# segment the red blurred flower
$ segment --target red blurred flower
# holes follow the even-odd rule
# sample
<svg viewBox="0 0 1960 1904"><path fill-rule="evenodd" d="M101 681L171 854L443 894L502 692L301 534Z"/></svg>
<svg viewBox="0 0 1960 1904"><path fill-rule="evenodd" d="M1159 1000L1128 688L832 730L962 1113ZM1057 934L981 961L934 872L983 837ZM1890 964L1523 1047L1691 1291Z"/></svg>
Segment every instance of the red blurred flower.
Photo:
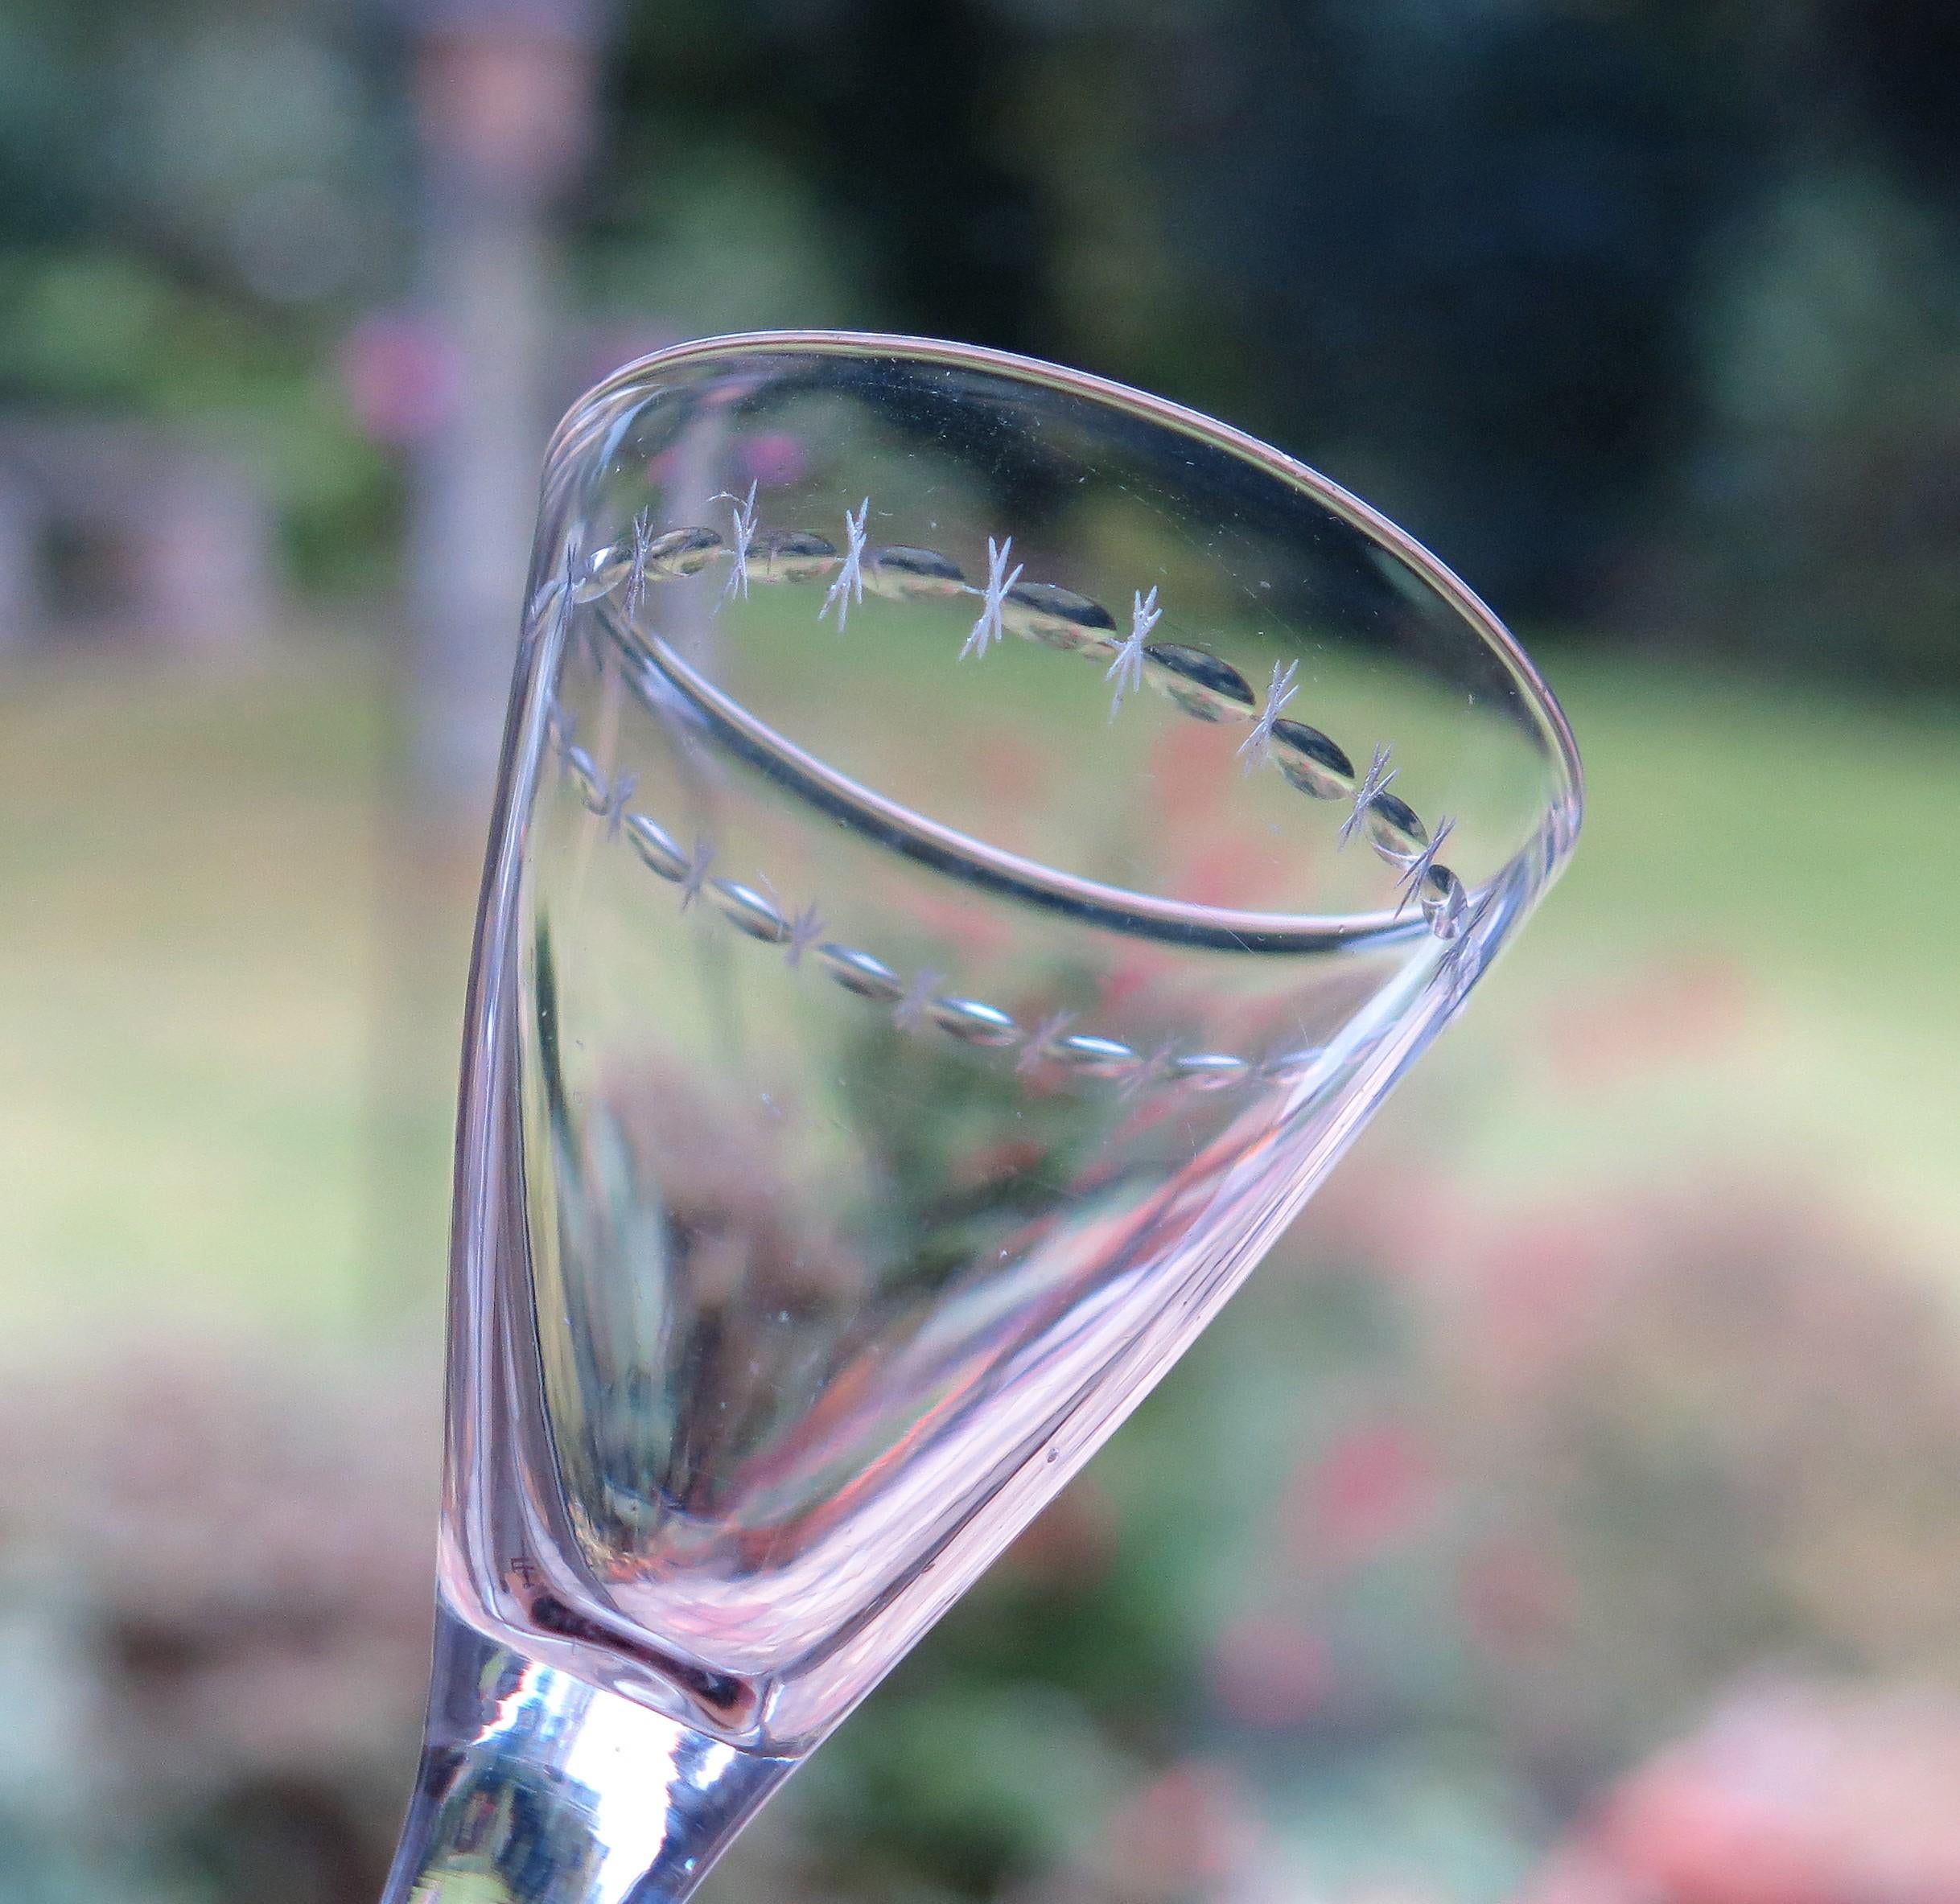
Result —
<svg viewBox="0 0 1960 1904"><path fill-rule="evenodd" d="M1559 1080L1577 1089L1595 1089L1664 1066L1698 1063L1739 1038L1747 1026L1752 989L1748 973L1738 961L1714 955L1689 954L1647 968L1614 990L1566 1005L1547 1016L1546 1046Z"/></svg>
<svg viewBox="0 0 1960 1904"><path fill-rule="evenodd" d="M1217 1887L1250 1861L1256 1835L1249 1807L1237 1780L1225 1767L1193 1758L1173 1765L1116 1811L1105 1828L1108 1866L1117 1891L1124 1898L1168 1899Z"/></svg>
<svg viewBox="0 0 1960 1904"><path fill-rule="evenodd" d="M1886 1904L1957 1904L1960 1886L1960 1711L1947 1697L1888 1691L1853 1692L1787 1686L1745 1694L1717 1714L1700 1733L1661 1754L1614 1792L1591 1827L1559 1853L1525 1894L1532 1904L1843 1904L1843 1900L1884 1900Z"/></svg>
<svg viewBox="0 0 1960 1904"><path fill-rule="evenodd" d="M410 446L427 436L444 421L455 400L459 373L455 351L434 323L415 312L374 313L358 322L340 347L340 371L352 407L363 430L374 440L396 447Z"/></svg>
<svg viewBox="0 0 1960 1904"><path fill-rule="evenodd" d="M808 466L807 447L801 438L790 432L764 433L743 440L739 454L742 473L766 487L780 487L801 481Z"/></svg>
<svg viewBox="0 0 1960 1904"><path fill-rule="evenodd" d="M1493 1651L1517 1655L1556 1633L1569 1614L1575 1586L1566 1573L1547 1554L1519 1540L1490 1541L1467 1557L1462 1574L1462 1594L1472 1630Z"/></svg>
<svg viewBox="0 0 1960 1904"><path fill-rule="evenodd" d="M1333 1665L1327 1643L1299 1622L1269 1614L1250 1614L1233 1621L1222 1633L1213 1660L1212 1688L1218 1705L1237 1723L1258 1731L1279 1731L1301 1724L1323 1707L1333 1684Z"/></svg>
<svg viewBox="0 0 1960 1904"><path fill-rule="evenodd" d="M1617 1226L1602 1212L1547 1207L1494 1230L1476 1253L1470 1291L1480 1344L1509 1376L1523 1376L1555 1362L1583 1335L1600 1302L1613 1293L1608 1250Z"/></svg>
<svg viewBox="0 0 1960 1904"><path fill-rule="evenodd" d="M1002 1563L1030 1580L1074 1590L1085 1590L1107 1572L1116 1555L1119 1520L1106 1495L1090 1478L1078 1478L1027 1527L1007 1549Z"/></svg>
<svg viewBox="0 0 1960 1904"><path fill-rule="evenodd" d="M1358 1564L1409 1534L1432 1508L1439 1482L1431 1457L1411 1429L1391 1421L1365 1425L1350 1433L1294 1482L1280 1510L1288 1558L1301 1568Z"/></svg>

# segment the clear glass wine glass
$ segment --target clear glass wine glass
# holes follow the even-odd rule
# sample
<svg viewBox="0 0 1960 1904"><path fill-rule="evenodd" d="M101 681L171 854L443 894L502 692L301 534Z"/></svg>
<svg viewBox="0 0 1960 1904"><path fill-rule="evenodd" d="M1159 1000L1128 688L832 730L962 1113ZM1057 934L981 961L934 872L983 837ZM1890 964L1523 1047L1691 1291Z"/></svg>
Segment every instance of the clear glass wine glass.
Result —
<svg viewBox="0 0 1960 1904"><path fill-rule="evenodd" d="M1579 766L1561 712L1513 639L1460 582L1372 511L1287 456L1204 417L1092 377L983 350L895 338L814 332L697 343L634 364L577 405L551 444L470 987L455 1207L449 1435L438 1647L425 1756L390 1898L484 1885L522 1904L684 1898L743 1823L1097 1447L1241 1281L1558 872L1579 820Z"/></svg>

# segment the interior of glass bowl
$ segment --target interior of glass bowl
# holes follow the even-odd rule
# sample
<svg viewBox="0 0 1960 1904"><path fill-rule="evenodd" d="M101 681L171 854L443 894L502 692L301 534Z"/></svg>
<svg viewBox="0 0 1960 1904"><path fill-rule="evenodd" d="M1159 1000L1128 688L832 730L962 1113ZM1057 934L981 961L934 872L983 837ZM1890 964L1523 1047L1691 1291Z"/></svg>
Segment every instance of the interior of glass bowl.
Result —
<svg viewBox="0 0 1960 1904"><path fill-rule="evenodd" d="M574 412L553 445L480 954L480 1084L467 1092L461 1260L509 1293L504 1369L534 1367L543 1426L504 1460L455 1464L487 1503L459 1513L484 1617L595 1654L579 1663L731 1742L801 1751L838 1719L1119 1421L1240 1282L1555 870L1578 817L1577 769L1559 714L1511 640L1461 585L1365 508L1270 449L1130 391L993 354L893 339L799 335L689 346L622 372Z"/></svg>
<svg viewBox="0 0 1960 1904"><path fill-rule="evenodd" d="M1460 582L1366 508L1281 454L1193 414L1100 380L991 353L909 340L821 335L731 339L674 351L622 372L566 421L548 467L546 516L558 527L533 584L541 606L566 588L633 657L638 692L673 720L697 722L810 799L850 805L915 853L950 853L1052 904L1116 903L1161 929L1282 939L1419 928L1426 914L1450 935L1509 867L1554 862L1576 820L1577 766L1558 709L1510 638Z"/></svg>

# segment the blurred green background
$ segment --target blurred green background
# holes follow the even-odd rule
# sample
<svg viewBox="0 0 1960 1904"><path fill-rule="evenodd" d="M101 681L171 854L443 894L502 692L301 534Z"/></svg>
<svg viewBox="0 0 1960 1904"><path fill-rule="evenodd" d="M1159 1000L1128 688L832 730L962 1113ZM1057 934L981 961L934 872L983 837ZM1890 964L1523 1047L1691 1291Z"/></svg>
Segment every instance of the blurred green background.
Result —
<svg viewBox="0 0 1960 1904"><path fill-rule="evenodd" d="M1945 1904L1960 1893L1960 12L1944 0L10 0L0 27L0 1899L356 1904L376 1894L411 1766L426 1641L450 1096L484 796L545 430L580 387L638 350L713 330L834 324L916 330L1054 356L1216 412L1308 458L1422 536L1521 628L1567 701L1592 776L1587 835L1567 883L1248 1291L1112 1447L804 1774L711 1882L710 1898L1033 1904Z"/></svg>

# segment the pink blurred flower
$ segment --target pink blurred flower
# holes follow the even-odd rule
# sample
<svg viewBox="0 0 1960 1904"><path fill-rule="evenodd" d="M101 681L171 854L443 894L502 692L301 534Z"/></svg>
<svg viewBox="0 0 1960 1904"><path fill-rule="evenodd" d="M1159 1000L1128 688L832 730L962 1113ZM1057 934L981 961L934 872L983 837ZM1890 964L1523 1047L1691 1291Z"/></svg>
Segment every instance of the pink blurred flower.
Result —
<svg viewBox="0 0 1960 1904"><path fill-rule="evenodd" d="M1843 1904L1843 1900L1884 1900L1885 1904L1954 1904L1960 1896L1960 1709L1948 1696L1888 1689L1852 1692L1806 1686L1767 1687L1736 1697L1695 1735L1662 1753L1614 1791L1588 1828L1559 1853L1524 1894L1528 1904Z"/></svg>
<svg viewBox="0 0 1960 1904"><path fill-rule="evenodd" d="M1007 1550L1003 1563L1029 1580L1081 1590L1106 1573L1115 1556L1118 1532L1118 1519L1107 1495L1089 1477L1079 1478L1031 1523Z"/></svg>
<svg viewBox="0 0 1960 1904"><path fill-rule="evenodd" d="M1238 1781L1225 1766L1191 1758L1171 1766L1118 1809L1105 1828L1105 1860L1114 1889L1124 1899L1167 1900L1216 1888L1250 1861L1256 1846L1257 1832L1250 1807Z"/></svg>
<svg viewBox="0 0 1960 1904"><path fill-rule="evenodd" d="M1575 1089L1596 1090L1667 1066L1704 1064L1711 1055L1733 1046L1746 1031L1755 991L1749 974L1739 961L1713 954L1689 954L1643 969L1611 991L1567 1003L1548 1016L1544 1035L1546 1049L1559 1080Z"/></svg>
<svg viewBox="0 0 1960 1904"><path fill-rule="evenodd" d="M1322 1708L1333 1685L1333 1665L1326 1643L1298 1621L1267 1614L1248 1614L1233 1621L1224 1630L1213 1656L1211 1679L1213 1696L1222 1709L1237 1723L1258 1731L1279 1731L1301 1724Z"/></svg>
<svg viewBox="0 0 1960 1904"><path fill-rule="evenodd" d="M742 475L767 487L783 487L802 480L809 460L803 439L789 432L763 433L744 439L739 456Z"/></svg>
<svg viewBox="0 0 1960 1904"><path fill-rule="evenodd" d="M1051 779L1051 755L1046 748L1003 726L993 727L978 742L974 755L981 790L990 808L1012 812L1039 806Z"/></svg>
<svg viewBox="0 0 1960 1904"><path fill-rule="evenodd" d="M397 311L374 313L358 322L341 345L339 368L352 408L364 430L377 442L405 447L424 438L442 424L455 401L459 372L454 349L432 320L415 312Z"/></svg>
<svg viewBox="0 0 1960 1904"><path fill-rule="evenodd" d="M1557 1363L1586 1333L1601 1303L1615 1290L1620 1279L1612 1272L1612 1240L1625 1232L1602 1211L1547 1206L1510 1223L1493 1226L1481 1240L1469 1269L1468 1296L1476 1323L1475 1340L1508 1380L1514 1380Z"/></svg>
<svg viewBox="0 0 1960 1904"><path fill-rule="evenodd" d="M1295 1480L1281 1505L1281 1519L1290 1559L1302 1568L1358 1564L1410 1533L1435 1505L1439 1482L1431 1456L1411 1429L1402 1423L1386 1421L1365 1425L1350 1433Z"/></svg>
<svg viewBox="0 0 1960 1904"><path fill-rule="evenodd" d="M1513 1655L1525 1651L1560 1630L1569 1616L1575 1585L1567 1574L1546 1552L1521 1540L1492 1540L1469 1554L1464 1563L1461 1585L1466 1614L1473 1633L1494 1652Z"/></svg>
<svg viewBox="0 0 1960 1904"><path fill-rule="evenodd" d="M1210 907L1257 908L1269 895L1273 858L1272 846L1256 835L1234 832L1210 841L1196 857L1181 886L1181 897Z"/></svg>

